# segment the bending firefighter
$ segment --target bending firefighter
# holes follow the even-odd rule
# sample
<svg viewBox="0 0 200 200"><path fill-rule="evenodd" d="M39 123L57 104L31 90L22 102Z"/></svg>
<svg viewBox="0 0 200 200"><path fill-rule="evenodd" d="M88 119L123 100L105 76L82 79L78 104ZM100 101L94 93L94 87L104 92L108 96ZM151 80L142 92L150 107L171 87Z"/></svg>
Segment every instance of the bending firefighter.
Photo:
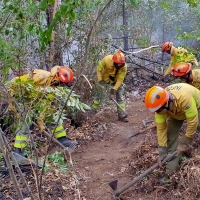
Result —
<svg viewBox="0 0 200 200"><path fill-rule="evenodd" d="M190 63L186 63L180 62L181 63L177 63L172 69L172 70L171 74L175 77L179 77L182 82L185 82L195 87L200 90L200 69L193 69L192 71L192 65Z"/></svg>
<svg viewBox="0 0 200 200"><path fill-rule="evenodd" d="M12 80L12 81L21 80L33 80L35 86L38 87L53 86L51 87L58 86L69 86L73 84L74 78L74 74L70 68L63 66L56 66L51 69L51 72L39 69L34 70L32 73L17 77ZM20 154L22 154L23 149L27 146L26 145L28 137L29 129L24 122L19 122L21 123L21 127L16 131L16 136L14 144L14 152ZM68 147L73 144L73 145L77 145L78 143L67 138L66 136L66 132L62 125L61 121L58 122L58 126L55 128L57 121L55 121L49 124L48 123L48 127L54 135L56 139L66 147ZM45 112L44 110L44 115L37 118L37 122L39 126L41 134L45 128ZM11 92L12 90L14 88L11 88Z"/></svg>
<svg viewBox="0 0 200 200"><path fill-rule="evenodd" d="M200 115L199 111L200 105L200 91L196 88L188 84L184 83L180 83L176 84L173 84L169 86L164 89L164 88L158 86L154 86L147 91L145 97L145 101L146 107L149 112L155 113L155 118L157 126L157 132L159 157L158 162L161 167L161 162L167 154L170 154L178 149L179 154L185 153L188 151L192 141L193 136L197 129L200 130ZM168 173L177 170L179 167L179 155L178 155L168 162L166 166L166 172ZM180 141L178 145L178 140L180 129L185 119L187 122L187 126L184 136L183 134Z"/></svg>
<svg viewBox="0 0 200 200"><path fill-rule="evenodd" d="M127 116L125 112L124 94L125 90L125 85L123 82L127 72L127 66L125 62L125 56L121 51L117 51L112 55L108 55L103 58L99 63L97 67L97 75L99 86L105 90L107 89L105 88L110 88L110 99L113 99L115 95L116 96L116 100L119 105L117 108L118 116L118 120L119 120L123 122L128 122ZM94 100L92 106L94 112L96 113L101 103L100 97L99 94L95 94Z"/></svg>
<svg viewBox="0 0 200 200"><path fill-rule="evenodd" d="M173 67L176 63L183 62L187 62L191 64L192 68L196 68L194 67L198 66L198 63L195 57L192 53L189 52L185 49L181 47L175 48L177 47L174 47L172 42L164 42L162 46L162 52L166 52L166 53L170 54L170 63L164 75L165 77L171 74L171 71Z"/></svg>

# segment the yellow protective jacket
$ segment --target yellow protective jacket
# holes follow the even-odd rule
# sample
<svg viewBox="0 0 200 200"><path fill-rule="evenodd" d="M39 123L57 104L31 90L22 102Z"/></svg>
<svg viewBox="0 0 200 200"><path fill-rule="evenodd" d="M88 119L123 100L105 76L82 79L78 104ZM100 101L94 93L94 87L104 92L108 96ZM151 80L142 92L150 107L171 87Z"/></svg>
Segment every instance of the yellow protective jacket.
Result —
<svg viewBox="0 0 200 200"><path fill-rule="evenodd" d="M108 83L115 83L115 84L113 88L114 90L118 90L119 86L120 87L123 82L127 72L127 65L126 65L118 70L117 75L116 73L117 69L116 68L113 64L113 63L112 59L113 55L107 55L100 61L98 66L97 67L97 75L98 81L100 81L102 80ZM114 77L114 81L111 80L109 76L110 76Z"/></svg>
<svg viewBox="0 0 200 200"><path fill-rule="evenodd" d="M18 79L25 80L29 79L33 80L33 81L36 86L51 86L51 85L54 81L58 81L57 77L56 79L56 75L57 69L61 66L56 66L52 68L50 72L48 71L43 70L39 69L36 69L31 72L31 73L23 75L24 76L15 77L15 78L11 80L14 81Z"/></svg>
<svg viewBox="0 0 200 200"><path fill-rule="evenodd" d="M192 64L192 69L196 66L198 66L198 63L195 57L192 53L189 52L185 49L181 47L175 48L173 45L171 48L171 53L170 62L169 66L165 72L165 75L171 74L171 71L174 65L179 62L184 62L188 63L188 62Z"/></svg>
<svg viewBox="0 0 200 200"><path fill-rule="evenodd" d="M32 73L27 74L17 77L16 77L11 81L16 81L18 79L24 80L25 81L29 79L33 80L34 84L37 86L45 87L46 86L51 86L54 81L58 81L57 77L56 79L56 75L57 69L61 66L56 66L52 68L50 72L48 71L43 70L39 69L34 69ZM45 117L45 109L40 115L39 117L38 115L37 122L39 126L41 134L45 128L45 125L43 121ZM9 108L10 109L14 109L10 103Z"/></svg>
<svg viewBox="0 0 200 200"><path fill-rule="evenodd" d="M200 90L200 69L195 69L193 70L192 71L193 81L191 82L188 83Z"/></svg>
<svg viewBox="0 0 200 200"><path fill-rule="evenodd" d="M155 113L155 118L157 126L157 132L158 142L159 146L167 146L167 126L166 119L170 116L175 119L180 120L187 120L187 125L186 134L185 132L186 137L192 138L192 137L196 130L198 125L198 110L200 107L200 90L188 84L184 83L179 83L177 84L173 84L165 88L171 93L171 94L173 98L172 106L172 110L167 112L166 114L159 114Z"/></svg>

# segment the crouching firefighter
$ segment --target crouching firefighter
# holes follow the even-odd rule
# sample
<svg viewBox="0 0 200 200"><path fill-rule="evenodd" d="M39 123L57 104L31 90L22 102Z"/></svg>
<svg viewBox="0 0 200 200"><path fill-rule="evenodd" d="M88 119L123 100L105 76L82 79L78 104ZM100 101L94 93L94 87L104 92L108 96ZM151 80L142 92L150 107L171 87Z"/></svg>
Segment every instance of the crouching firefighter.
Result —
<svg viewBox="0 0 200 200"><path fill-rule="evenodd" d="M158 149L159 153L158 162L159 166L162 166L161 162L167 155L172 153L177 150L179 154L183 154L188 152L192 143L192 140L196 130L200 130L200 90L188 84L184 83L180 83L167 86L169 87L163 88L158 86L154 86L147 90L145 97L145 102L147 110L152 113L155 113L155 118L157 126ZM177 155L171 160L167 162L166 169L167 173L178 170L180 165L180 155ZM184 133L181 137L180 141L178 140L180 131L184 121L187 121L187 126Z"/></svg>
<svg viewBox="0 0 200 200"><path fill-rule="evenodd" d="M12 81L16 81L17 79L26 80L32 80L36 87L40 87L51 86L53 87L58 86L70 86L73 84L74 80L74 75L73 71L69 68L65 66L56 66L52 68L50 72L48 71L43 70L39 69L34 70L32 73L17 77L12 80ZM22 155L27 142L29 130L28 131L29 127L21 120L19 124L20 124L20 126L16 131L16 135L14 145L14 152L19 154ZM73 141L66 137L66 132L60 120L58 123L55 121L53 123L47 124L48 128L54 135L57 140L66 147L68 147L72 145L78 145L78 141ZM40 133L42 133L45 129L45 116L39 116L37 120L37 123L40 129ZM57 124L59 125L55 128L56 123Z"/></svg>
<svg viewBox="0 0 200 200"><path fill-rule="evenodd" d="M125 62L125 56L122 52L118 50L112 55L108 55L103 58L99 63L97 67L97 73L98 83L96 88L95 89L94 100L92 106L92 113L96 113L101 103L101 94L96 91L100 90L97 88L101 88L105 91L102 92L106 92L106 89L109 89L110 95L110 99L113 99L115 95L116 96L116 100L119 105L117 108L118 116L118 120L124 122L128 122L127 116L125 113L124 92L125 94L125 85L123 82L127 72L127 65Z"/></svg>

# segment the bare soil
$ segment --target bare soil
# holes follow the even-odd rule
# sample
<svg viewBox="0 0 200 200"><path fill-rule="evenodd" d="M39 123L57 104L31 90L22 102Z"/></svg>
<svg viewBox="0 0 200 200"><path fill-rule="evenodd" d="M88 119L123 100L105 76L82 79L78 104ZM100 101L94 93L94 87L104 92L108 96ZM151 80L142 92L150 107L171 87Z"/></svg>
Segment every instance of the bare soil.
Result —
<svg viewBox="0 0 200 200"><path fill-rule="evenodd" d="M128 138L131 134L135 133L143 128L142 120L153 116L148 116L141 99L137 100L133 98L129 99L129 103L127 106L127 110L129 122L125 123L117 121L117 114L111 110L105 111L98 117L100 118L108 124L103 131L96 132L91 135L93 139L85 144L80 146L73 154L73 158L75 162L74 166L75 170L79 173L80 181L80 190L82 191L82 195L87 199L100 199L109 200L113 198L113 193L111 189L108 184L110 182L117 179L119 180L119 187L131 180L131 175L127 171L129 167L130 158L133 151L144 138L146 136L142 134L137 136L130 139Z"/></svg>

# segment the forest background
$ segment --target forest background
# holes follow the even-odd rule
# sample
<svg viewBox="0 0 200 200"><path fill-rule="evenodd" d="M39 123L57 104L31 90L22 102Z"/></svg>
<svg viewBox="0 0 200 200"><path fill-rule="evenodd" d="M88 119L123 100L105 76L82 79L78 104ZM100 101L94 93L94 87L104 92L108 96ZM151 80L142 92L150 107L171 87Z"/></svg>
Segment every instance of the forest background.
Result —
<svg viewBox="0 0 200 200"><path fill-rule="evenodd" d="M193 53L199 58L200 36L200 27L199 23L200 19L200 1L190 0L173 0L169 1L161 0L111 0L107 1L103 0L11 0L2 0L0 3L1 12L0 17L0 68L1 74L0 87L6 89L5 83L14 77L27 73L34 69L40 69L49 70L56 65L66 65L72 68L77 78L77 86L74 87L75 92L81 97L79 98L90 105L91 99L88 93L88 89L82 81L81 75L85 75L88 80L94 80L96 75L96 64L106 55L112 53L118 48L131 52L136 52L151 46L157 46L139 54L142 59L133 53L132 62L128 65L129 69L132 68L137 70L139 66L144 66L157 72L163 73L163 69L169 64L169 55L164 55L161 51L161 46L164 41L172 41L175 46L183 46ZM81 103L76 103L78 110L84 110ZM153 60L154 62L149 64L149 60ZM71 97L77 99L77 95Z"/></svg>

